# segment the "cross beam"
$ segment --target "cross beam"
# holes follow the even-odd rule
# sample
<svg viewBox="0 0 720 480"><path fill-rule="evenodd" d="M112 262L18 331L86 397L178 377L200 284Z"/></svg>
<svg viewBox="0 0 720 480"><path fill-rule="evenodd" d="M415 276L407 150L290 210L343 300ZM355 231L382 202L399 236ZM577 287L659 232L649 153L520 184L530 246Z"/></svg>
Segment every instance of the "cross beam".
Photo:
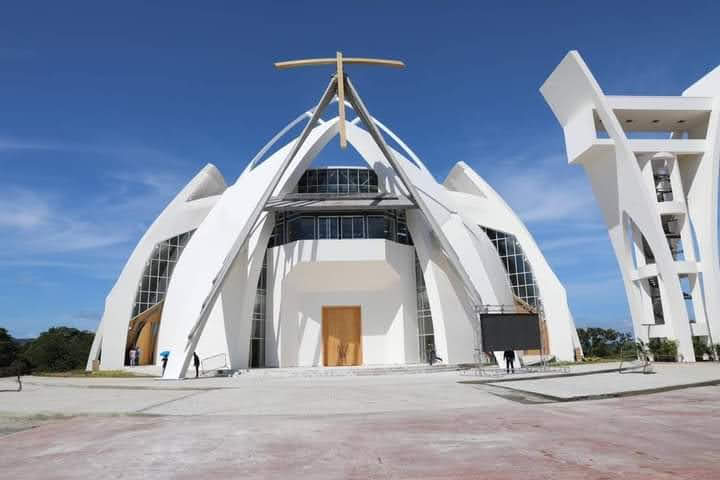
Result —
<svg viewBox="0 0 720 480"><path fill-rule="evenodd" d="M337 90L338 106L339 128L340 145L344 150L347 146L347 139L345 123L345 90L346 86L345 82L346 78L344 72L344 64L357 64L381 66L396 68L404 68L405 64L401 61L397 60L351 57L343 57L342 52L338 51L335 58L323 58L296 60L277 62L274 64L277 69L284 69L311 66L336 65Z"/></svg>
<svg viewBox="0 0 720 480"><path fill-rule="evenodd" d="M274 63L274 66L279 69L287 69L300 67L330 65L336 64L336 58L318 58L316 59L308 59L285 61ZM348 64L357 64L383 66L401 69L405 67L404 62L398 60L352 57L343 57L343 63ZM341 51L337 53L341 55Z"/></svg>

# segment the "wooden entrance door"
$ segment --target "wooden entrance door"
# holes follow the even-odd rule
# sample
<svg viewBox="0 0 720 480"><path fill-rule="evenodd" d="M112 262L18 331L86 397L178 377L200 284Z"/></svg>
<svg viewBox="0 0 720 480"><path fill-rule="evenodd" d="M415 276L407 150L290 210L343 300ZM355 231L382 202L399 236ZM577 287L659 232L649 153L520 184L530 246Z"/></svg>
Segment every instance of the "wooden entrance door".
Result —
<svg viewBox="0 0 720 480"><path fill-rule="evenodd" d="M357 306L344 306L340 307L323 307L322 312L323 338L323 360L325 366L349 366L362 364L361 308Z"/></svg>

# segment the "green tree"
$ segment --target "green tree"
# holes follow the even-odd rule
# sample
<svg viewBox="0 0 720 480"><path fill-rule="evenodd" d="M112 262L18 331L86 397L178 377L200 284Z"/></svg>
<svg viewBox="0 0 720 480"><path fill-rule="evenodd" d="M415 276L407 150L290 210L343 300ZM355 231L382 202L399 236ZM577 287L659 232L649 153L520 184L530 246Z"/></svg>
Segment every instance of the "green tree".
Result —
<svg viewBox="0 0 720 480"><path fill-rule="evenodd" d="M621 332L611 329L607 329L590 327L577 329L579 339L585 356L590 357L614 357L620 355L623 349L633 343L633 337L629 333Z"/></svg>
<svg viewBox="0 0 720 480"><path fill-rule="evenodd" d="M708 342L707 337L703 336L693 336L693 344L695 355L696 360L702 360L705 353L709 356L712 356L712 348Z"/></svg>
<svg viewBox="0 0 720 480"><path fill-rule="evenodd" d="M677 355L677 341L668 339L663 337L664 338L651 338L648 344L649 349L653 354L656 361L676 361Z"/></svg>
<svg viewBox="0 0 720 480"><path fill-rule="evenodd" d="M17 343L11 335L7 331L5 328L0 328L0 367L6 367L11 365L16 360L18 351L18 347Z"/></svg>
<svg viewBox="0 0 720 480"><path fill-rule="evenodd" d="M53 327L43 333L29 344L21 356L34 370L41 371L56 372L84 368L86 363L93 339L93 333L68 327Z"/></svg>

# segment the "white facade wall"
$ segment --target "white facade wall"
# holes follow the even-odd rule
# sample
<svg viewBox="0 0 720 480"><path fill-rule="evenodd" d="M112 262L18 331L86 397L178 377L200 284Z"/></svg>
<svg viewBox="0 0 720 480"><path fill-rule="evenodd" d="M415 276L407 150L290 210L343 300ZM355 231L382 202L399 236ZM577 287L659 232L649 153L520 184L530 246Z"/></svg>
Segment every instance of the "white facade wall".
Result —
<svg viewBox="0 0 720 480"><path fill-rule="evenodd" d="M379 239L353 240L309 240L292 242L269 250L268 267L268 317L266 321L266 362L268 366L320 366L323 360L322 341L322 306L361 306L363 364L371 365L416 363L418 359L418 348L413 247Z"/></svg>

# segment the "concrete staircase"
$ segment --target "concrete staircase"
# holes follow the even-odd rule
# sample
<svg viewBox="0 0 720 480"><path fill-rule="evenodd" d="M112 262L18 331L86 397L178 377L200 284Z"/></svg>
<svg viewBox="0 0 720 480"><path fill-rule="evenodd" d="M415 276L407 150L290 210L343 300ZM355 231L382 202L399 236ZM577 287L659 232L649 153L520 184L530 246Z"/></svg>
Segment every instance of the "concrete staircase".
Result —
<svg viewBox="0 0 720 480"><path fill-rule="evenodd" d="M376 376L383 375L418 374L448 372L471 369L471 365L454 365L438 364L431 366L427 364L411 364L409 365L383 365L361 366L337 367L300 367L278 368L264 368L241 370L237 373L243 375L260 376L295 377L352 376Z"/></svg>

